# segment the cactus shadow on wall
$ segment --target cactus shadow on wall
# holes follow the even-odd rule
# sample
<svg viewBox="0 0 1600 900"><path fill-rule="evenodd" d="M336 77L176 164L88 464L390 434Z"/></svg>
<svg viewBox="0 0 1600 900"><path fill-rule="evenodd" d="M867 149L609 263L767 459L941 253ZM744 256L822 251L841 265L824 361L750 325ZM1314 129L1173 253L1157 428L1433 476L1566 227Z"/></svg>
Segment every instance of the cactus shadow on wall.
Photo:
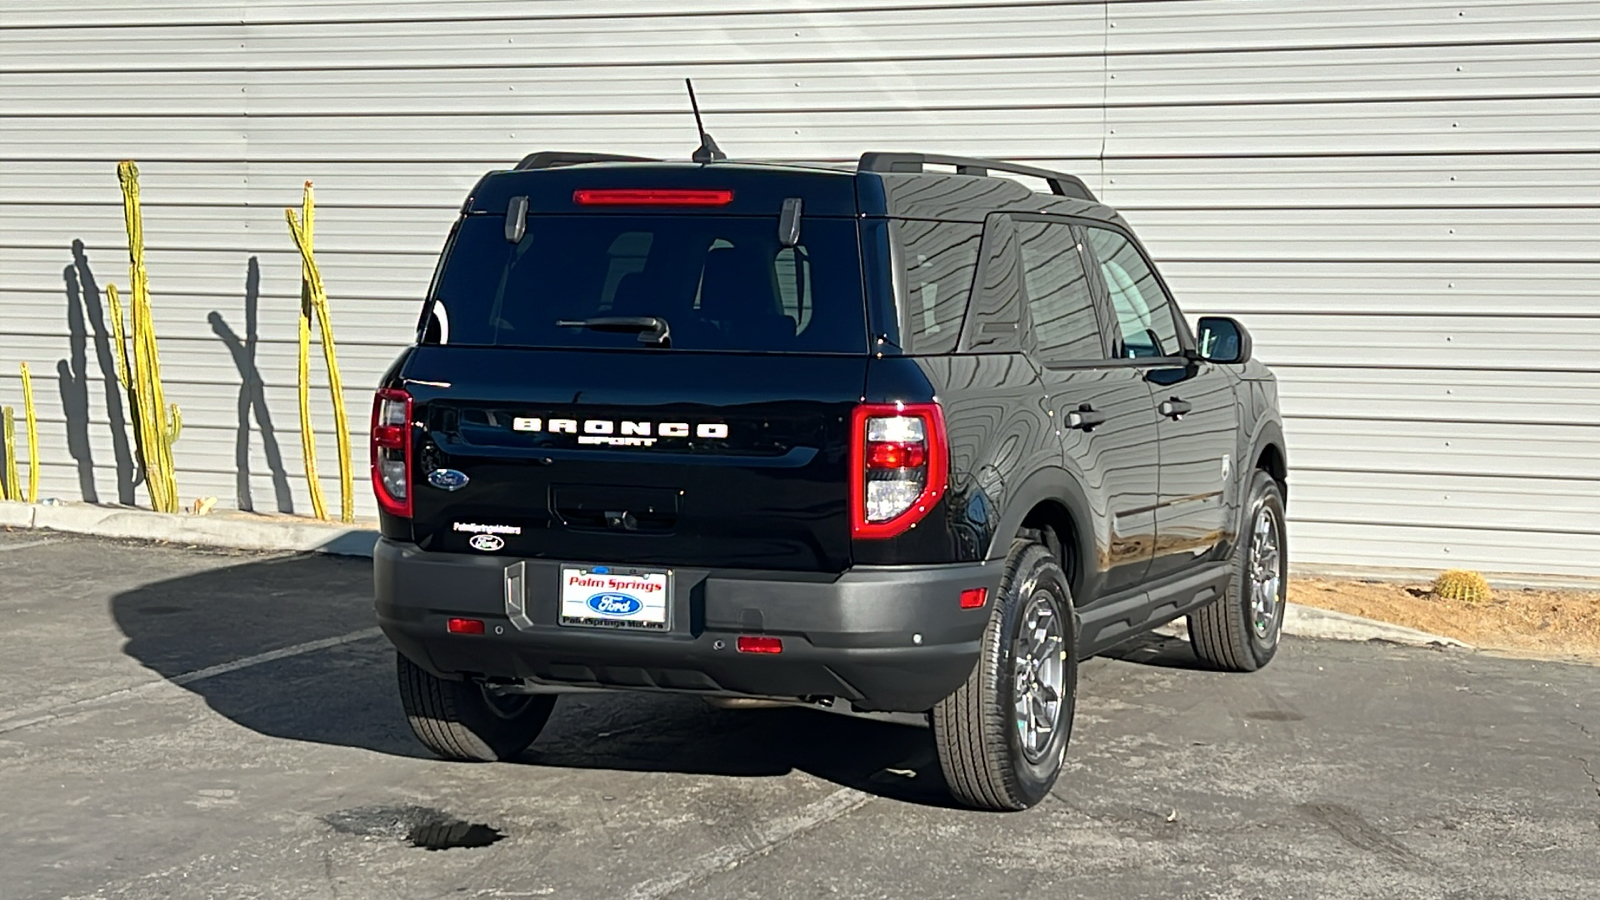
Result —
<svg viewBox="0 0 1600 900"><path fill-rule="evenodd" d="M69 358L57 362L58 386L66 423L68 449L77 466L81 498L89 502L99 502L90 439L91 418L89 396L91 385L88 358L91 331L99 378L105 392L105 403L116 471L118 503L130 505L136 503L135 489L140 479L129 439L122 390L117 374L117 366L99 284L92 271L83 241L73 240L71 247L74 262L63 270L67 307Z"/></svg>
<svg viewBox="0 0 1600 900"><path fill-rule="evenodd" d="M231 329L217 310L207 316L213 331L226 345L240 374L241 382L237 404L236 473L237 502L240 510L253 511L255 507L250 484L250 438L252 413L262 435L263 451L270 470L278 513L294 512L292 495L270 412L265 399L264 384L256 362L257 347L260 273L258 259L252 256L248 262L245 292L245 334L243 338Z"/></svg>

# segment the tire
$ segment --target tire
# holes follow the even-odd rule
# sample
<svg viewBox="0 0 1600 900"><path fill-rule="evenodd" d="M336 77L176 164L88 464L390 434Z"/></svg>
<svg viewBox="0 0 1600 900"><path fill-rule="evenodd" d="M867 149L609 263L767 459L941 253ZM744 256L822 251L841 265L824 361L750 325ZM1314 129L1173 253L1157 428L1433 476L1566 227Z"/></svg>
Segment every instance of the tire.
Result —
<svg viewBox="0 0 1600 900"><path fill-rule="evenodd" d="M469 679L454 682L436 677L397 652L397 667L400 696L411 730L421 743L443 759L470 762L508 761L516 758L535 740L551 716L556 699L556 695L513 695L491 696L480 683Z"/></svg>
<svg viewBox="0 0 1600 900"><path fill-rule="evenodd" d="M1273 659L1280 643L1287 592L1287 547L1283 499L1279 485L1268 473L1256 469L1251 476L1249 498L1233 561L1233 572L1224 595L1209 605L1188 614L1188 626L1192 648L1199 659L1217 670L1243 672L1257 671Z"/></svg>
<svg viewBox="0 0 1600 900"><path fill-rule="evenodd" d="M1033 807L1048 794L1060 772L1074 717L1078 666L1077 633L1070 588L1060 564L1041 543L1019 539L1013 543L987 627L982 636L980 657L966 683L934 708L931 717L941 768L953 797L967 806L993 811L1015 811ZM1054 722L1046 738L1033 731L1036 740L1031 748L1017 707L1018 663L1031 655L1036 661L1028 670L1037 674L1037 683L1051 686L1034 694L1035 700L1055 693ZM1056 641L1030 644L1028 637L1042 633L1053 634ZM1036 704L1045 719L1051 710Z"/></svg>

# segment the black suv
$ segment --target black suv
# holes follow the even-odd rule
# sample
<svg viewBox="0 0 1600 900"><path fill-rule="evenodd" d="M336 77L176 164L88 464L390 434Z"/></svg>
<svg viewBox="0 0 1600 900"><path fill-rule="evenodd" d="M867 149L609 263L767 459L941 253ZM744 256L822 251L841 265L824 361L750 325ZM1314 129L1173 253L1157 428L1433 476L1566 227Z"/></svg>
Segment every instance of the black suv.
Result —
<svg viewBox="0 0 1600 900"><path fill-rule="evenodd" d="M536 739L561 691L604 689L696 693L729 706L780 703L928 717L952 794L975 807L1018 810L1039 802L1057 778L1071 729L1079 660L1185 615L1195 654L1217 668L1254 671L1274 656L1284 611L1286 461L1274 380L1236 321L1202 317L1195 337L1128 225L1073 176L993 161L904 153L867 153L854 165L637 160L600 154L538 153L477 183L448 239L422 313L417 338L385 375L373 415L373 481L383 514L375 562L377 617L397 649L401 696L416 737L441 756L465 760L512 759ZM1046 194L991 171L1042 179Z"/></svg>

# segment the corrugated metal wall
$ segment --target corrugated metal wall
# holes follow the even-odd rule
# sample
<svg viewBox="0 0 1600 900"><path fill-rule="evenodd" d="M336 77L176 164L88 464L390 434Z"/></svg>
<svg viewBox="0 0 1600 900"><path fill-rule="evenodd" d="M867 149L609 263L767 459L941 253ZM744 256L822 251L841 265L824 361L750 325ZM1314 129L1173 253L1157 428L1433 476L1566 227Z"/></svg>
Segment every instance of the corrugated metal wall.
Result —
<svg viewBox="0 0 1600 900"><path fill-rule="evenodd" d="M1282 380L1293 466L1294 551L1299 562L1364 566L1470 566L1506 572L1600 576L1600 3L1586 2L1223 0L1118 3L686 0L671 6L639 0L353 0L345 2L0 1L0 401L19 406L18 360L38 370L46 496L133 501L125 440L113 425L103 284L128 280L114 161L136 157L144 173L148 254L169 396L186 411L178 452L180 490L262 510L307 511L292 382L299 268L281 216L307 178L319 188L318 243L358 430L364 427L369 387L408 335L439 244L466 190L481 172L540 148L584 148L683 156L695 143L680 78L693 75L718 141L737 155L850 158L865 149L922 149L1040 161L1077 171L1139 227L1191 314L1226 311L1245 318ZM334 465L329 420L318 421L324 473Z"/></svg>

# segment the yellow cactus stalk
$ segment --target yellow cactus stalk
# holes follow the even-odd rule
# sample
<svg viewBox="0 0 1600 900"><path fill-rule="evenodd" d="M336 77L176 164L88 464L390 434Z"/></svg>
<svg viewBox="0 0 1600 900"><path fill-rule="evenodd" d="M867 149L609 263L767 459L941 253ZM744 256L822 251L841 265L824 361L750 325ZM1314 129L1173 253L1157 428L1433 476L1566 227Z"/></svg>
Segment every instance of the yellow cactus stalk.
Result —
<svg viewBox="0 0 1600 900"><path fill-rule="evenodd" d="M312 182L304 183L301 218L297 219L292 207L285 210L289 230L302 258L302 303L299 331L299 381L303 447L309 480L312 486L313 510L319 519L327 518L315 472L315 445L311 430L309 395L309 349L311 316L315 315L328 374L340 467L341 521L354 522L354 488L352 459L348 423L325 286L314 257L314 204Z"/></svg>
<svg viewBox="0 0 1600 900"><path fill-rule="evenodd" d="M118 291L114 283L108 283L106 290L107 299L112 319L112 333L115 346L115 357L118 379L125 392L130 388L130 376L123 313Z"/></svg>
<svg viewBox="0 0 1600 900"><path fill-rule="evenodd" d="M1442 599L1471 603L1487 602L1493 598L1493 593L1486 579L1478 572L1461 570L1449 570L1441 573L1435 580L1433 586L1433 594Z"/></svg>
<svg viewBox="0 0 1600 900"><path fill-rule="evenodd" d="M176 406L166 403L160 376L159 357L145 267L138 171L133 161L122 161L117 168L124 201L125 223L129 241L131 294L130 313L133 335L132 403L136 411L147 487L153 508L160 512L176 513L180 509L172 449L181 427L181 417Z"/></svg>
<svg viewBox="0 0 1600 900"><path fill-rule="evenodd" d="M27 499L30 503L38 503L40 473L38 443L37 420L29 368L26 362L22 362L20 368L24 399L24 406L29 456L29 473ZM17 489L20 498L20 484Z"/></svg>
<svg viewBox="0 0 1600 900"><path fill-rule="evenodd" d="M0 409L0 438L3 442L5 457L5 469L0 478L0 498L11 500L22 500L23 496L20 484L15 447L14 408L7 406Z"/></svg>
<svg viewBox="0 0 1600 900"><path fill-rule="evenodd" d="M302 270L301 303L298 324L298 347L297 384L303 460L314 518L325 521L328 517L317 467L317 457L310 398L310 352L314 300L304 254L302 250ZM304 221L303 236L308 246L312 243L314 224L314 208L309 188L303 193L302 216ZM292 210L287 210L291 234L294 238L296 228Z"/></svg>

